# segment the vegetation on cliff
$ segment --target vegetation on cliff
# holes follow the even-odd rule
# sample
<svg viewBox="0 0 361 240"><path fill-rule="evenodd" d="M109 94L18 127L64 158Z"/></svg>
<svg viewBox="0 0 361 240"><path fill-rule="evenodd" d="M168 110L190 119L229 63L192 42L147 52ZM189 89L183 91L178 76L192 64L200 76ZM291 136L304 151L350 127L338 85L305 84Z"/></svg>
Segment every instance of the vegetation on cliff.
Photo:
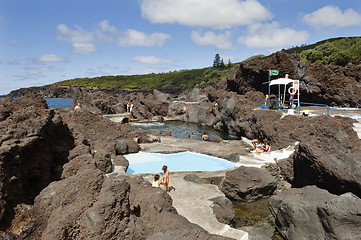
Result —
<svg viewBox="0 0 361 240"><path fill-rule="evenodd" d="M153 73L141 75L128 75L106 76L91 78L79 78L55 83L54 85L63 86L76 86L89 87L95 89L102 89L109 88L127 90L138 89L147 90L151 90L155 89L167 91L168 90L174 90L199 86L216 82L223 78L228 74L230 70L235 64L232 64L232 67L212 67L197 69L175 71L164 73Z"/></svg>
<svg viewBox="0 0 361 240"><path fill-rule="evenodd" d="M304 45L300 47L297 47L286 50L282 50L287 53L298 53L301 57L301 61L312 63L321 63L327 65L335 65L344 66L349 63L356 64L361 64L361 37L348 37L346 38L335 38L322 41L316 43L311 45Z"/></svg>

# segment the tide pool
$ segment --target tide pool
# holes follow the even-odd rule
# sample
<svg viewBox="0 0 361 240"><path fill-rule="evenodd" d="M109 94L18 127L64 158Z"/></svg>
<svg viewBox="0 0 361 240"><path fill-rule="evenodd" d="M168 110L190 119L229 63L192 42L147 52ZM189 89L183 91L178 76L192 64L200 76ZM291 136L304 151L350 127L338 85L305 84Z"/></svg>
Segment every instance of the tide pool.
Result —
<svg viewBox="0 0 361 240"><path fill-rule="evenodd" d="M235 164L227 160L203 154L196 153L186 151L188 152L182 152L169 154L141 152L133 154L128 154L123 156L129 161L129 166L126 172L128 174L137 174L154 173L158 173L162 172L162 166L167 165L170 172L202 171L216 171L228 169L235 167Z"/></svg>

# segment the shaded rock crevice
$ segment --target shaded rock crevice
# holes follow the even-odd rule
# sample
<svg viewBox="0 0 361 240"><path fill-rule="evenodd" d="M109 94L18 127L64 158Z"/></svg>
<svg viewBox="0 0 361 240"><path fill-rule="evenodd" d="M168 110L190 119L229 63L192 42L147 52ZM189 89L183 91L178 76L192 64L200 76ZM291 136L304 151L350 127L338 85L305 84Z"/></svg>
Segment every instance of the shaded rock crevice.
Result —
<svg viewBox="0 0 361 240"><path fill-rule="evenodd" d="M36 107L23 105L24 98L13 100L3 99L11 109L12 115L0 122L0 129L3 136L7 136L5 140L1 142L0 153L0 169L1 191L0 198L1 202L0 207L1 211L0 218L0 230L5 230L11 223L14 213L14 208L19 204L25 203L29 205L33 204L34 199L40 192L44 188L50 183L60 179L62 172L62 167L66 163L69 152L74 146L74 139L69 129L59 116L56 115L53 110L49 110L46 105ZM37 102L42 103L44 100L35 95L28 96L29 102Z"/></svg>

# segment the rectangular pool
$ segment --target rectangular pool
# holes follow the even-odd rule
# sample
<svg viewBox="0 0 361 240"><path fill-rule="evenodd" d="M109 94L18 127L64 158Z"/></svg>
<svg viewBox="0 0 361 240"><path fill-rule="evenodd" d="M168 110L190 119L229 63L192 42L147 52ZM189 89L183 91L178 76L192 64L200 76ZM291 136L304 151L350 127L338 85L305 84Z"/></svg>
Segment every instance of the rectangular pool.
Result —
<svg viewBox="0 0 361 240"><path fill-rule="evenodd" d="M162 166L167 165L170 172L200 171L216 171L228 169L235 167L234 163L224 159L202 154L186 151L188 152L182 152L169 154L157 153L141 152L133 154L128 154L123 156L129 161L129 166L126 172L128 174L137 174L154 173L158 173L162 172Z"/></svg>

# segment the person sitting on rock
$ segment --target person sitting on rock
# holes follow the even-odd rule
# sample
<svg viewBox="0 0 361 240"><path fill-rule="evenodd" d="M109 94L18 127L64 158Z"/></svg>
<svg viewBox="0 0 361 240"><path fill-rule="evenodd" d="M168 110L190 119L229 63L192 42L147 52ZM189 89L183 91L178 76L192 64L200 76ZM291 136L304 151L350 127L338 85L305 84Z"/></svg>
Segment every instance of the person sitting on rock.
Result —
<svg viewBox="0 0 361 240"><path fill-rule="evenodd" d="M252 143L254 147L254 150L251 151L249 155L252 155L256 153L260 153L264 152L263 146L262 145L258 139L254 139L253 138Z"/></svg>
<svg viewBox="0 0 361 240"><path fill-rule="evenodd" d="M204 141L207 141L208 140L208 136L206 132L204 132L202 138L200 138Z"/></svg>
<svg viewBox="0 0 361 240"><path fill-rule="evenodd" d="M267 143L261 148L263 148L263 152L270 152L271 148L269 144L269 142L265 142Z"/></svg>
<svg viewBox="0 0 361 240"><path fill-rule="evenodd" d="M159 187L160 185L160 175L158 174L157 173L154 177L154 179L152 183L152 187Z"/></svg>
<svg viewBox="0 0 361 240"><path fill-rule="evenodd" d="M139 139L138 135L135 135L135 138L134 136L133 141L136 141L134 142L139 143Z"/></svg>

